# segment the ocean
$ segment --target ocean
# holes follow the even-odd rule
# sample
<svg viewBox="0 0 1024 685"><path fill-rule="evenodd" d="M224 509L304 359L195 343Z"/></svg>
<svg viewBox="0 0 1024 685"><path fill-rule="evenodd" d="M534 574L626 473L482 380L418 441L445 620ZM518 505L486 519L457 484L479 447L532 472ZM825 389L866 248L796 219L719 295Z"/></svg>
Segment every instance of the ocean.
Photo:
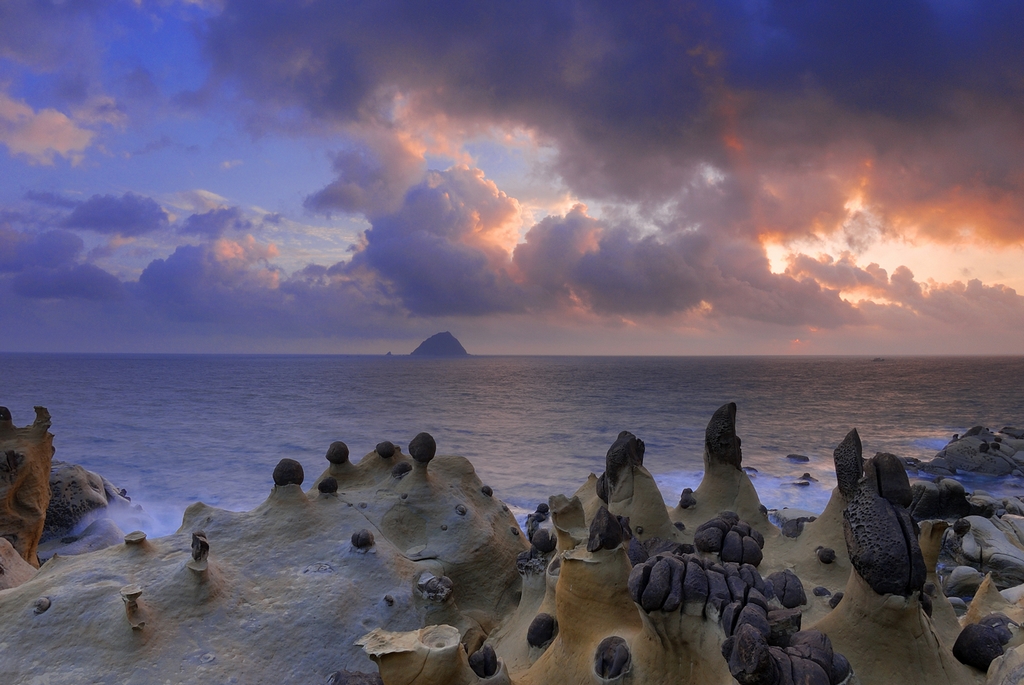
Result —
<svg viewBox="0 0 1024 685"><path fill-rule="evenodd" d="M147 534L164 535L178 528L184 508L196 500L231 510L253 509L271 492L273 466L285 456L302 462L308 484L326 468L325 451L333 440L345 440L355 462L384 439L406 446L414 435L425 430L435 437L439 453L469 457L483 481L522 518L551 494L574 492L590 472L601 473L606 451L621 430L630 430L646 443L645 465L654 475L668 504L675 504L683 487L696 488L701 478L704 428L715 409L729 401L737 402L737 431L760 498L769 507L822 510L835 483L831 452L852 427L860 430L866 458L878 451L929 459L955 434L979 424L995 429L1024 423L1024 357L978 358L897 357L881 360L847 357L564 357L478 356L457 359L363 356L72 355L0 354L0 404L11 408L16 426L32 423L34 405L46 405L52 416L56 459L77 463L106 477L150 513ZM1021 479L963 479L968 489L981 488L994 493L1024 493ZM805 487L793 485L806 472L818 480ZM803 464L786 458L793 452L810 458Z"/></svg>

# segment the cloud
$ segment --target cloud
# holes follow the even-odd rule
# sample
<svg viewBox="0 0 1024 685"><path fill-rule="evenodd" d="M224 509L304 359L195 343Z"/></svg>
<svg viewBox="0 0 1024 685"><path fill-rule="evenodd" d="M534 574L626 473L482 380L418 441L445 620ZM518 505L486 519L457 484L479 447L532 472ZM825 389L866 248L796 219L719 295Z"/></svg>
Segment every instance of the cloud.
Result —
<svg viewBox="0 0 1024 685"><path fill-rule="evenodd" d="M191 214L179 229L179 233L217 237L229 230L242 231L251 230L252 222L244 218L240 208L236 207L213 209L203 213Z"/></svg>
<svg viewBox="0 0 1024 685"><path fill-rule="evenodd" d="M95 195L77 206L66 218L63 223L64 227L90 230L98 233L117 235L128 237L146 234L166 228L168 224L168 213L154 200L128 191L120 197L109 195Z"/></svg>
<svg viewBox="0 0 1024 685"><path fill-rule="evenodd" d="M60 230L53 230L38 234L34 234L16 231L9 226L0 224L0 272L19 272L32 268L57 268L72 265L83 250L84 244L80 237L71 232Z"/></svg>
<svg viewBox="0 0 1024 685"><path fill-rule="evenodd" d="M57 156L61 156L76 164L82 160L84 151L90 144L95 133L80 127L63 113L50 108L37 111L23 101L14 99L0 91L0 143L5 144L11 154L22 156L35 164L52 165Z"/></svg>
<svg viewBox="0 0 1024 685"><path fill-rule="evenodd" d="M50 269L35 267L24 270L13 279L13 292L23 297L35 299L65 299L108 300L118 298L122 292L122 284L116 277L94 265L86 263Z"/></svg>

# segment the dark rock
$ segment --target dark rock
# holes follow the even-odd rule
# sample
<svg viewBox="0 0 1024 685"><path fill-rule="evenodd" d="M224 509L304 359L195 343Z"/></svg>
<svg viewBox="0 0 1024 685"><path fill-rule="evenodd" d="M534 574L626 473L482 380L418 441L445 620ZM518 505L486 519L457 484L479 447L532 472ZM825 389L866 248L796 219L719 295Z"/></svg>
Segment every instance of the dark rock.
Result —
<svg viewBox="0 0 1024 685"><path fill-rule="evenodd" d="M421 432L414 437L409 446L409 452L413 459L420 463L425 464L434 458L436 451L436 444L433 437L429 433Z"/></svg>
<svg viewBox="0 0 1024 685"><path fill-rule="evenodd" d="M672 588L672 565L668 558L661 558L652 566L648 581L641 596L641 606L645 612L651 612L660 609L665 602Z"/></svg>
<svg viewBox="0 0 1024 685"><path fill-rule="evenodd" d="M894 504L877 493L871 478L867 478L844 510L844 532L851 563L862 578L880 595L891 593L907 596L923 587L927 573L918 541L914 523L905 509L898 504Z"/></svg>
<svg viewBox="0 0 1024 685"><path fill-rule="evenodd" d="M488 644L484 644L481 648L469 656L469 664L471 668L477 676L483 679L489 678L497 672L498 668L497 656L492 646Z"/></svg>
<svg viewBox="0 0 1024 685"><path fill-rule="evenodd" d="M942 478L937 483L927 482L920 482L914 483L911 489L913 499L910 508L912 517L917 521L933 519L956 519L970 515L971 507L963 487L959 482L949 478Z"/></svg>
<svg viewBox="0 0 1024 685"><path fill-rule="evenodd" d="M783 685L783 671L773 657L766 639L754 626L747 624L738 627L734 634L723 643L722 650L727 660L730 672L741 685Z"/></svg>
<svg viewBox="0 0 1024 685"><path fill-rule="evenodd" d="M783 648L789 646L791 637L800 631L801 627L802 613L797 607L793 609L780 609L768 611L767 619L770 629L768 640L770 645Z"/></svg>
<svg viewBox="0 0 1024 685"><path fill-rule="evenodd" d="M395 445L389 441L384 441L377 444L374 451L383 459L388 459L395 455L396 449Z"/></svg>
<svg viewBox="0 0 1024 685"><path fill-rule="evenodd" d="M988 625L978 624L967 624L960 633L953 647L953 654L960 662L978 669L983 672L987 671L992 661L1003 654L1003 648L999 635L995 629Z"/></svg>
<svg viewBox="0 0 1024 685"><path fill-rule="evenodd" d="M729 562L741 563L743 558L743 538L741 534L734 530L732 530L724 536L722 543L721 554L722 561Z"/></svg>
<svg viewBox="0 0 1024 685"><path fill-rule="evenodd" d="M641 542L636 538L632 538L627 549L627 553L631 566L636 566L645 562L650 556L645 544Z"/></svg>
<svg viewBox="0 0 1024 685"><path fill-rule="evenodd" d="M429 573L423 573L417 583L417 588L427 599L439 603L445 603L453 593L454 585L451 579L446 576L435 576Z"/></svg>
<svg viewBox="0 0 1024 685"><path fill-rule="evenodd" d="M1009 627L1016 624L1012 621L1005 614L999 613L992 613L978 621L979 624L988 626L995 630L1001 645L1005 645L1012 639L1013 634Z"/></svg>
<svg viewBox="0 0 1024 685"><path fill-rule="evenodd" d="M752 536L744 536L742 539L742 563L758 567L763 559L763 553L757 539Z"/></svg>
<svg viewBox="0 0 1024 685"><path fill-rule="evenodd" d="M391 478L400 479L412 471L412 465L407 462L403 461L395 464L391 472Z"/></svg>
<svg viewBox="0 0 1024 685"><path fill-rule="evenodd" d="M557 623L555 618L549 614L545 613L539 613L530 624L527 634L527 642L531 647L542 648L547 646L554 639L557 629Z"/></svg>
<svg viewBox="0 0 1024 685"><path fill-rule="evenodd" d="M302 465L298 462L289 458L285 458L280 460L273 472L273 478L275 485L282 486L291 484L300 485L303 483L304 475Z"/></svg>
<svg viewBox="0 0 1024 685"><path fill-rule="evenodd" d="M469 356L468 353L459 341L450 333L450 332L446 331L434 335L423 341L411 354L415 356L434 357L462 357Z"/></svg>
<svg viewBox="0 0 1024 685"><path fill-rule="evenodd" d="M326 680L326 685L383 685L383 681L379 673L351 672L347 670L343 670L332 673Z"/></svg>
<svg viewBox="0 0 1024 685"><path fill-rule="evenodd" d="M333 464L340 464L349 461L349 449L345 442L340 441L336 441L331 443L326 453L326 459Z"/></svg>
<svg viewBox="0 0 1024 685"><path fill-rule="evenodd" d="M823 586L817 586L811 591L815 596L824 597L831 596L831 591Z"/></svg>
<svg viewBox="0 0 1024 685"><path fill-rule="evenodd" d="M857 430L852 429L834 451L834 460L838 487L842 495L849 501L857 493L858 484L863 473L862 445Z"/></svg>
<svg viewBox="0 0 1024 685"><path fill-rule="evenodd" d="M694 540L694 545L698 551L709 553L720 553L722 549L724 534L720 527L712 526L704 527L708 524L702 524L695 533Z"/></svg>
<svg viewBox="0 0 1024 685"><path fill-rule="evenodd" d="M829 606L833 609L840 603L844 595L843 591L839 591L832 595L829 601Z"/></svg>
<svg viewBox="0 0 1024 685"><path fill-rule="evenodd" d="M548 504L542 502L537 505L536 509L536 513L546 515L550 513L550 508Z"/></svg>
<svg viewBox="0 0 1024 685"><path fill-rule="evenodd" d="M873 484L878 494L894 504L906 507L912 506L913 496L904 465L895 455L888 453L877 453L874 457L866 462L864 466L865 474Z"/></svg>
<svg viewBox="0 0 1024 685"><path fill-rule="evenodd" d="M767 617L767 613L762 607L752 604L746 604L740 611L736 620L736 628L744 624L751 625L759 631L767 641L771 633L771 627Z"/></svg>
<svg viewBox="0 0 1024 685"><path fill-rule="evenodd" d="M642 465L645 448L644 442L628 431L621 431L606 455L606 469L603 475L606 480L604 501L608 502L607 497L617 486L626 470Z"/></svg>
<svg viewBox="0 0 1024 685"><path fill-rule="evenodd" d="M629 671L631 663L631 655L626 641L618 636L609 636L602 640L596 649L594 670L599 677L610 680L617 678Z"/></svg>
<svg viewBox="0 0 1024 685"><path fill-rule="evenodd" d="M685 488L681 493L678 506L682 509L686 509L695 506L697 503L696 499L691 488Z"/></svg>
<svg viewBox="0 0 1024 685"><path fill-rule="evenodd" d="M825 564L830 564L834 562L836 558L836 554L834 550L826 547L822 547L817 550L816 554L819 561Z"/></svg>
<svg viewBox="0 0 1024 685"><path fill-rule="evenodd" d="M961 518L954 522L952 529L955 535L962 537L968 533L971 529L971 524L969 520L965 518Z"/></svg>
<svg viewBox="0 0 1024 685"><path fill-rule="evenodd" d="M318 492L329 494L338 492L338 482L334 477L328 476L320 481L318 484Z"/></svg>
<svg viewBox="0 0 1024 685"><path fill-rule="evenodd" d="M362 529L352 534L351 543L356 549L369 549L374 543L374 537L371 531L367 529Z"/></svg>
<svg viewBox="0 0 1024 685"><path fill-rule="evenodd" d="M614 550L623 542L624 537L622 527L616 517L611 515L606 507L602 506L595 515L590 527L587 550L592 553L602 549Z"/></svg>
<svg viewBox="0 0 1024 685"><path fill-rule="evenodd" d="M806 603L806 597L802 583L797 575L791 569L786 569L772 574L767 578L772 584L774 589L775 595L785 608L789 609L797 607Z"/></svg>
<svg viewBox="0 0 1024 685"><path fill-rule="evenodd" d="M535 532L531 539L531 543L534 548L542 554L547 554L551 552L556 548L557 540L556 536L552 534L549 530L542 528Z"/></svg>
<svg viewBox="0 0 1024 685"><path fill-rule="evenodd" d="M736 434L735 425L736 403L727 403L719 408L713 415L707 426L705 436L705 446L708 457L712 463L730 464L739 470L742 466L741 441Z"/></svg>
<svg viewBox="0 0 1024 685"><path fill-rule="evenodd" d="M804 455L796 454L788 454L786 458L792 461L800 463L809 462L809 457Z"/></svg>
<svg viewBox="0 0 1024 685"><path fill-rule="evenodd" d="M204 531L196 531L192 533L191 552L193 560L200 562L207 559L209 552L209 544L206 535Z"/></svg>
<svg viewBox="0 0 1024 685"><path fill-rule="evenodd" d="M493 495L493 491L491 487L487 485L483 485L481 488L481 491L485 496L490 497Z"/></svg>

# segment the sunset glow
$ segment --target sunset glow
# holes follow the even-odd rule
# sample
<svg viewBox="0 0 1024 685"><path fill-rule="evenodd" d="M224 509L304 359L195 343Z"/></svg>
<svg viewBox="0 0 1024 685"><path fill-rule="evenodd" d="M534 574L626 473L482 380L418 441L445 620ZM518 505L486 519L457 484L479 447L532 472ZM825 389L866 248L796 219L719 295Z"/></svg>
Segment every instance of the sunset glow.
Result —
<svg viewBox="0 0 1024 685"><path fill-rule="evenodd" d="M1020 354L1024 329L1024 60L1015 40L1024 15L1011 4L862 3L841 16L777 3L598 7L445 5L425 12L408 3L375 2L352 11L336 3L254 0L40 3L15 0L0 10L0 316L7 350L94 351L220 351L373 353L410 348L433 331L451 329L473 353L752 354ZM872 26L899 26L902 39L881 44ZM1000 335L966 335L982 323L998 327Z"/></svg>

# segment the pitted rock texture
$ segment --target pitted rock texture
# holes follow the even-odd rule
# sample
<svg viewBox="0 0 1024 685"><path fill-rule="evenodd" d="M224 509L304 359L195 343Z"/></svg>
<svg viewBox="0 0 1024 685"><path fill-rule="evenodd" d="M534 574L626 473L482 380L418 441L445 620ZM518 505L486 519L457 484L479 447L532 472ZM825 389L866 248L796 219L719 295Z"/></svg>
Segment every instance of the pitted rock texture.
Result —
<svg viewBox="0 0 1024 685"><path fill-rule="evenodd" d="M852 429L834 451L834 461L838 487L841 493L848 501L856 495L858 485L863 473L862 445L857 429Z"/></svg>
<svg viewBox="0 0 1024 685"><path fill-rule="evenodd" d="M104 477L75 464L53 460L50 471L50 486L51 496L47 511L41 543L73 535L91 521L101 517L107 517L119 520L131 518L139 526L148 518L140 506L133 504L124 490L118 488ZM67 553L59 549L61 554Z"/></svg>
<svg viewBox="0 0 1024 685"><path fill-rule="evenodd" d="M713 415L707 426L705 436L705 447L707 456L712 462L730 464L739 470L742 465L741 440L736 433L735 419L736 415L736 403L727 403L719 408Z"/></svg>
<svg viewBox="0 0 1024 685"><path fill-rule="evenodd" d="M851 563L863 579L880 595L889 593L907 596L923 587L927 572L917 536L916 526L905 509L898 504L894 504L877 493L875 483L866 477L844 511L844 532Z"/></svg>

